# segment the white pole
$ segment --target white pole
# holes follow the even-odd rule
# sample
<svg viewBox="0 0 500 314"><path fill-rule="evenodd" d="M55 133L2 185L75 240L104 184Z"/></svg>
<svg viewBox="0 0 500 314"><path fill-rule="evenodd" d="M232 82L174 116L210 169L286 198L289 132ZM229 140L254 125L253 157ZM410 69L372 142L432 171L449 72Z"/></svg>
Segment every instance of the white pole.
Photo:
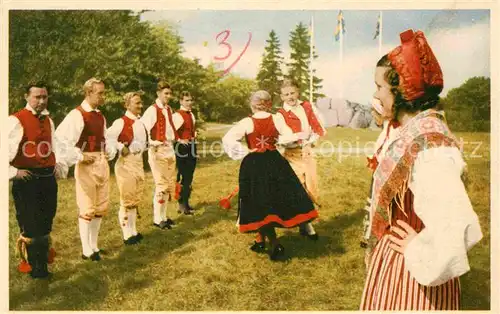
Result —
<svg viewBox="0 0 500 314"><path fill-rule="evenodd" d="M379 57L382 57L382 39L383 31L382 33L383 27L383 20L382 11L381 10L379 14L380 18L379 24L380 22L379 29Z"/></svg>
<svg viewBox="0 0 500 314"><path fill-rule="evenodd" d="M312 105L313 101L313 56L314 36L314 21L313 16L311 16L310 35L310 53L309 72L310 77L309 84L309 101Z"/></svg>
<svg viewBox="0 0 500 314"><path fill-rule="evenodd" d="M343 24L341 20L340 27L340 34L339 32L340 40L340 48L339 55L340 69L340 73L339 78L340 76L339 85L339 91L340 89L339 98L342 99L343 99L343 83L344 75L343 77L344 72L343 65L343 36L344 38L343 31Z"/></svg>

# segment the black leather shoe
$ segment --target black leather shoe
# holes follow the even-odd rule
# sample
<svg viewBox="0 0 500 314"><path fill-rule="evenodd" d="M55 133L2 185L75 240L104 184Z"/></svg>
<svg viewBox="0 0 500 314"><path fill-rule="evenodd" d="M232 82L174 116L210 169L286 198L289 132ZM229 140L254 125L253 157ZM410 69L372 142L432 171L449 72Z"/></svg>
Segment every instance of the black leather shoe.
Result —
<svg viewBox="0 0 500 314"><path fill-rule="evenodd" d="M265 242L260 242L254 241L254 244L250 247L250 251L251 250L258 253L264 253L265 251Z"/></svg>
<svg viewBox="0 0 500 314"><path fill-rule="evenodd" d="M138 233L138 234L134 236L139 243L143 238L144 238L142 234L140 233Z"/></svg>
<svg viewBox="0 0 500 314"><path fill-rule="evenodd" d="M167 219L165 222L169 225L171 226L176 224L172 219L168 218Z"/></svg>
<svg viewBox="0 0 500 314"><path fill-rule="evenodd" d="M137 238L133 236L123 241L125 245L134 245L138 243Z"/></svg>
<svg viewBox="0 0 500 314"><path fill-rule="evenodd" d="M270 259L274 261L278 260L282 260L284 257L285 252L284 248L281 244L277 244L273 249L270 255Z"/></svg>
<svg viewBox="0 0 500 314"><path fill-rule="evenodd" d="M94 261L100 261L101 259L99 250L98 252L94 252L90 257L91 260Z"/></svg>
<svg viewBox="0 0 500 314"><path fill-rule="evenodd" d="M158 224L154 223L153 225L161 229L171 229L171 225L167 222L169 221L163 221Z"/></svg>

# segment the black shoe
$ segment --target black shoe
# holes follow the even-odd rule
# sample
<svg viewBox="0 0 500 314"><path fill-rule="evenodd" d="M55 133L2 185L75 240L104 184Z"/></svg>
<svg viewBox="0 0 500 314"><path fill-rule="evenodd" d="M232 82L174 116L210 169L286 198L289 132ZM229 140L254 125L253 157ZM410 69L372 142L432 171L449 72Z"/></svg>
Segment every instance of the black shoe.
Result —
<svg viewBox="0 0 500 314"><path fill-rule="evenodd" d="M133 236L123 241L125 245L134 245L138 243L137 238Z"/></svg>
<svg viewBox="0 0 500 314"><path fill-rule="evenodd" d="M189 215L193 215L193 213L191 209L185 204L179 203L179 207L177 211L180 214Z"/></svg>
<svg viewBox="0 0 500 314"><path fill-rule="evenodd" d="M167 222L169 221L163 221L158 224L154 223L153 225L161 229L172 229L171 225Z"/></svg>
<svg viewBox="0 0 500 314"><path fill-rule="evenodd" d="M101 260L100 256L98 252L95 252L89 256L87 256L83 254L82 253L81 257L83 260L98 261Z"/></svg>
<svg viewBox="0 0 500 314"><path fill-rule="evenodd" d="M169 225L172 226L176 224L172 219L168 218L167 219L165 222Z"/></svg>
<svg viewBox="0 0 500 314"><path fill-rule="evenodd" d="M138 233L138 234L134 236L139 243L143 238L144 238L142 234L140 233Z"/></svg>
<svg viewBox="0 0 500 314"><path fill-rule="evenodd" d="M99 250L98 252L94 252L90 257L91 260L94 261L100 261L101 259Z"/></svg>
<svg viewBox="0 0 500 314"><path fill-rule="evenodd" d="M254 241L254 244L250 247L250 251L251 250L258 253L264 253L265 251L265 242L260 242Z"/></svg>
<svg viewBox="0 0 500 314"><path fill-rule="evenodd" d="M270 259L274 261L278 260L282 260L284 257L285 252L284 248L281 244L277 244L273 249L270 255Z"/></svg>

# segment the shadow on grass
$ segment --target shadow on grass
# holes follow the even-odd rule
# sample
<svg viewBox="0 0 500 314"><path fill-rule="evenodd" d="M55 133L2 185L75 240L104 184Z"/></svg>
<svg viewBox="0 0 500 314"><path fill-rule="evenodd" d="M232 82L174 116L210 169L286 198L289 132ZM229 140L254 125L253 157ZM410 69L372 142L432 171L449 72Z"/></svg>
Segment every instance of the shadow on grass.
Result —
<svg viewBox="0 0 500 314"><path fill-rule="evenodd" d="M299 234L299 228L288 229L279 239L286 249L288 258L301 258L314 259L322 256L335 255L341 255L345 253L346 249L344 245L344 231L353 225L362 224L364 210L359 210L350 214L344 214L338 215L326 221L322 220L314 225L315 229L319 236L319 240L315 241Z"/></svg>
<svg viewBox="0 0 500 314"><path fill-rule="evenodd" d="M144 236L141 244L133 246L111 245L104 248L110 251L102 255L101 262L80 261L64 266L64 261L60 262L62 270L55 270L51 280L32 280L23 291L10 291L10 310L94 310L107 309L106 303L116 304L129 293L138 293L155 283L158 278L151 278L151 274L143 271L149 267L151 263L167 258L168 254L195 239L199 239L197 232L208 229L211 225L221 221L235 219L233 212L220 210L217 203L202 203L195 206L200 209L194 216L179 216L176 220L176 226L171 230L162 230L151 227L141 232ZM111 282L116 286L110 292L108 287ZM32 278L20 278L28 281ZM76 241L74 245L80 245ZM105 233L100 235L105 237ZM201 236L206 237L206 233Z"/></svg>
<svg viewBox="0 0 500 314"><path fill-rule="evenodd" d="M461 288L462 292L461 299L461 310L481 310L490 311L490 271L473 267L470 272L469 272L460 278Z"/></svg>

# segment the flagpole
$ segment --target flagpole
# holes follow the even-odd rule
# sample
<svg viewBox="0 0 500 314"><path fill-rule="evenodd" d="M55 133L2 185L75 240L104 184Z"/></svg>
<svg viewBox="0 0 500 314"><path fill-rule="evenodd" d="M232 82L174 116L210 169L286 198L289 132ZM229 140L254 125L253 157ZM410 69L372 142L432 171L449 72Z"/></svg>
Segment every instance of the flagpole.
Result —
<svg viewBox="0 0 500 314"><path fill-rule="evenodd" d="M378 26L380 27L379 34L379 57L382 57L382 45L383 27L383 19L382 12L381 10L379 14L380 18L379 21L380 25Z"/></svg>
<svg viewBox="0 0 500 314"><path fill-rule="evenodd" d="M343 65L343 30L344 32L343 25L343 21L340 21L340 30L339 37L340 44L339 59L340 65L340 69L339 92L339 98L342 99L343 99L343 76L344 72ZM343 20L343 16L342 14L342 18Z"/></svg>
<svg viewBox="0 0 500 314"><path fill-rule="evenodd" d="M309 88L309 101L312 105L313 101L313 56L314 36L314 21L313 16L311 16L310 43L310 56L309 69L310 73Z"/></svg>

